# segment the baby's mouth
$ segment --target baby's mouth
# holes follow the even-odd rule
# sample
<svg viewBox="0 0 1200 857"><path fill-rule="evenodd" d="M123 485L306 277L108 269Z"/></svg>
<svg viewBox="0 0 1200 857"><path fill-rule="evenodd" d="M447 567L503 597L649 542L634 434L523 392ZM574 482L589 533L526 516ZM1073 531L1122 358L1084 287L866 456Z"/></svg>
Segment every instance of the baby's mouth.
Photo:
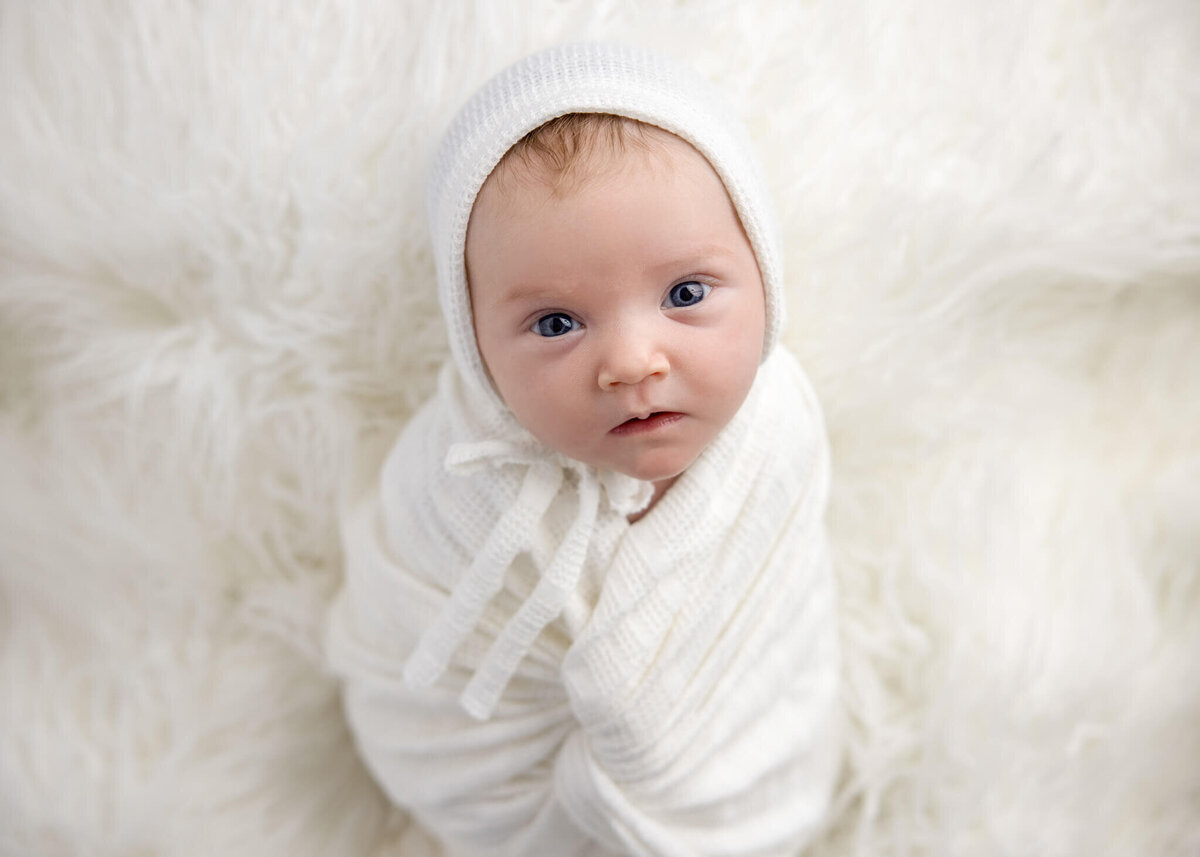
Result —
<svg viewBox="0 0 1200 857"><path fill-rule="evenodd" d="M655 411L643 418L632 417L609 431L613 434L620 435L640 434L663 428L683 418L682 413L667 411Z"/></svg>

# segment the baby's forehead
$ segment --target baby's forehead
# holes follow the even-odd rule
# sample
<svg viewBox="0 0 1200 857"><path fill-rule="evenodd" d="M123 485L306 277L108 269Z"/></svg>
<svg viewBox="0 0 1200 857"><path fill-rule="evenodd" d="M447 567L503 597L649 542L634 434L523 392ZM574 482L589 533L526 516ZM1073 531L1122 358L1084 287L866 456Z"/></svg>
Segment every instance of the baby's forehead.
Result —
<svg viewBox="0 0 1200 857"><path fill-rule="evenodd" d="M726 186L706 158L686 141L658 130L661 148L602 153L594 170L594 161L582 161L570 188L552 187L543 174L501 172L490 177L478 197L468 225L464 256L467 287L472 296L535 292L547 299L553 283L569 292L591 278L590 288L614 275L629 279L644 275L661 278L679 276L682 268L722 270L722 263L751 250Z"/></svg>

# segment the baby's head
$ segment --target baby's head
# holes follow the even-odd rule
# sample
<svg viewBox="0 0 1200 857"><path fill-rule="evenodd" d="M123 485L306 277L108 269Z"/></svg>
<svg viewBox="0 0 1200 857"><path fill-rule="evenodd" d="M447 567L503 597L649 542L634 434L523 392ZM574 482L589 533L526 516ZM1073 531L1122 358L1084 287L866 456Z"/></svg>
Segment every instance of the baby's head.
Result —
<svg viewBox="0 0 1200 857"><path fill-rule="evenodd" d="M538 128L512 148L484 183L472 211L466 244L466 263L476 341L492 383L519 423L548 447L585 463L657 483L668 482L688 467L729 421L745 399L762 358L765 321L764 291L755 256L722 182L702 155L680 138L655 127L609 114L568 114Z"/></svg>
<svg viewBox="0 0 1200 857"><path fill-rule="evenodd" d="M737 412L778 335L782 313L773 216L744 132L704 82L655 55L619 46L573 45L536 54L501 73L471 99L447 134L434 167L430 201L440 292L456 361L467 384L496 408L499 423L513 418L547 447L598 468L620 472L664 486L691 464Z"/></svg>

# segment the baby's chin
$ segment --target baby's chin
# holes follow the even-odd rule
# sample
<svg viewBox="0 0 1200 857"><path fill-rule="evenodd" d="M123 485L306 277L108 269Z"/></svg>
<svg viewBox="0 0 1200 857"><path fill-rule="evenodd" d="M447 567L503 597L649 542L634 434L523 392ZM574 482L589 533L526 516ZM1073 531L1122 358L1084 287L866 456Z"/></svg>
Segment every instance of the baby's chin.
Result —
<svg viewBox="0 0 1200 857"><path fill-rule="evenodd" d="M622 462L618 464L596 462L592 465L602 469L608 469L639 480L659 485L672 482L690 467L699 456L699 452L689 455L660 455L629 463Z"/></svg>
<svg viewBox="0 0 1200 857"><path fill-rule="evenodd" d="M607 454L590 449L566 448L539 438L549 448L599 470L613 472L657 485L674 480L689 468L700 457L707 445L697 448L695 442L674 443L661 446L641 449L631 455Z"/></svg>

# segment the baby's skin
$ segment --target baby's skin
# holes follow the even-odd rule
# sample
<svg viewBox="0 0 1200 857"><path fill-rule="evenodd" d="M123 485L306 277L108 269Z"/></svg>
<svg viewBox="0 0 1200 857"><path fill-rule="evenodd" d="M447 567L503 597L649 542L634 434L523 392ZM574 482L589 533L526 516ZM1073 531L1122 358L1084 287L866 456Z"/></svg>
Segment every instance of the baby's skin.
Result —
<svg viewBox="0 0 1200 857"><path fill-rule="evenodd" d="M762 358L765 316L763 285L755 256L721 180L703 156L684 140L651 126L640 127L647 146L589 153L582 173L566 184L533 170L502 163L483 186L472 212L466 243L466 257L476 340L493 384L519 423L550 449L600 469L616 471L654 484L655 500L689 467L736 413L749 392Z"/></svg>

